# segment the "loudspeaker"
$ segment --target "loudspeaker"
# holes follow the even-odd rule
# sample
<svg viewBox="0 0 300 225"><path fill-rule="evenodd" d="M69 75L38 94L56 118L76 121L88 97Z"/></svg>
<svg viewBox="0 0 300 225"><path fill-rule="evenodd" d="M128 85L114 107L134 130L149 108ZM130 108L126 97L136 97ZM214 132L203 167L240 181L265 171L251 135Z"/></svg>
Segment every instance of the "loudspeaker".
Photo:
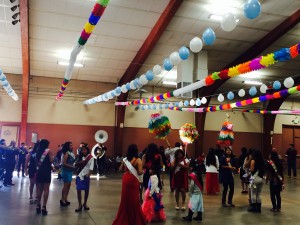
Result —
<svg viewBox="0 0 300 225"><path fill-rule="evenodd" d="M36 143L38 138L37 135L38 137L37 133L32 133L31 143L32 141L32 143Z"/></svg>

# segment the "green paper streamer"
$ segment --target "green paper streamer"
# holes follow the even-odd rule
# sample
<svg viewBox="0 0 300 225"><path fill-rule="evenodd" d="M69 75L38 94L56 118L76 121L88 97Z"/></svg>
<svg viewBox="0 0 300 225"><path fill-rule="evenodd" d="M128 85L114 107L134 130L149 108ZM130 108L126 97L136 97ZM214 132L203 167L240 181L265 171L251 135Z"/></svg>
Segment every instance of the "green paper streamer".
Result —
<svg viewBox="0 0 300 225"><path fill-rule="evenodd" d="M109 4L110 0L98 0L98 3L103 6L105 6L105 7Z"/></svg>

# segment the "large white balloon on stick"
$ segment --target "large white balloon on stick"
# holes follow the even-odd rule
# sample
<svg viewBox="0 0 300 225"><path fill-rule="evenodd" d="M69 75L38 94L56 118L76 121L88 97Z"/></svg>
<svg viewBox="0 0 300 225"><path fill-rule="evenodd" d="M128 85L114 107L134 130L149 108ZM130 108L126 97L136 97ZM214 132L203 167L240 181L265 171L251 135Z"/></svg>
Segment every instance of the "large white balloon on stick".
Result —
<svg viewBox="0 0 300 225"><path fill-rule="evenodd" d="M189 45L192 52L197 53L201 51L203 46L203 44L202 40L198 37L194 37L190 42L190 44Z"/></svg>
<svg viewBox="0 0 300 225"><path fill-rule="evenodd" d="M221 24L220 24L222 29L227 32L233 31L236 27L237 23L235 15L232 13L228 13L226 14L222 17Z"/></svg>

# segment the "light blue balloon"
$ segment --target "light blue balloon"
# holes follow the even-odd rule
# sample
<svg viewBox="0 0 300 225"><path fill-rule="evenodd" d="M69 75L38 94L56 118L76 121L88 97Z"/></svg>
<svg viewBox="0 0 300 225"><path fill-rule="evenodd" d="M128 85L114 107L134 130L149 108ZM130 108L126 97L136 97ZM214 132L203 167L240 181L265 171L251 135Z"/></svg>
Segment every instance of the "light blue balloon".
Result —
<svg viewBox="0 0 300 225"><path fill-rule="evenodd" d="M169 106L170 105L166 103L165 105L165 109L168 109Z"/></svg>
<svg viewBox="0 0 300 225"><path fill-rule="evenodd" d="M163 66L166 71L170 71L173 67L173 65L170 60L169 58L166 58L163 63Z"/></svg>
<svg viewBox="0 0 300 225"><path fill-rule="evenodd" d="M146 106L148 107L146 108L151 109L151 106L149 105Z"/></svg>
<svg viewBox="0 0 300 225"><path fill-rule="evenodd" d="M201 105L201 101L198 97L196 101L196 106L200 106Z"/></svg>
<svg viewBox="0 0 300 225"><path fill-rule="evenodd" d="M203 33L202 38L205 44L210 45L211 45L215 42L216 38L215 32L210 28L207 28Z"/></svg>
<svg viewBox="0 0 300 225"><path fill-rule="evenodd" d="M107 93L104 94L104 99L107 100L108 98Z"/></svg>
<svg viewBox="0 0 300 225"><path fill-rule="evenodd" d="M110 91L111 96L113 97L117 96L115 94L116 90L114 91Z"/></svg>
<svg viewBox="0 0 300 225"><path fill-rule="evenodd" d="M179 105L179 103L177 102L175 102L175 106L178 107Z"/></svg>
<svg viewBox="0 0 300 225"><path fill-rule="evenodd" d="M3 81L2 85L5 87L9 85L9 83L6 79L5 81Z"/></svg>
<svg viewBox="0 0 300 225"><path fill-rule="evenodd" d="M179 55L182 60L184 60L188 59L189 55L190 57L190 52L188 48L184 46L180 48L179 51Z"/></svg>
<svg viewBox="0 0 300 225"><path fill-rule="evenodd" d="M233 100L234 98L234 93L230 91L227 95L227 97L229 100Z"/></svg>
<svg viewBox="0 0 300 225"><path fill-rule="evenodd" d="M161 103L159 106L160 109L163 109L163 105Z"/></svg>
<svg viewBox="0 0 300 225"><path fill-rule="evenodd" d="M3 73L1 68L0 71L0 75Z"/></svg>
<svg viewBox="0 0 300 225"><path fill-rule="evenodd" d="M144 85L140 82L139 78L136 78L134 83L136 83L138 89L139 88L140 88Z"/></svg>
<svg viewBox="0 0 300 225"><path fill-rule="evenodd" d="M156 105L153 105L153 109L156 110Z"/></svg>
<svg viewBox="0 0 300 225"><path fill-rule="evenodd" d="M254 19L258 16L260 15L261 11L261 6L259 1L257 0L249 0L245 3L244 8L244 14L246 18L250 19Z"/></svg>
<svg viewBox="0 0 300 225"><path fill-rule="evenodd" d="M127 83L126 86L126 88L128 91L131 90L130 85L130 83Z"/></svg>
<svg viewBox="0 0 300 225"><path fill-rule="evenodd" d="M252 97L253 96L257 94L257 90L256 87L252 86L249 91L249 93Z"/></svg>
<svg viewBox="0 0 300 225"><path fill-rule="evenodd" d="M0 73L0 81L2 81L6 80L6 76L2 73L1 75Z"/></svg>
<svg viewBox="0 0 300 225"><path fill-rule="evenodd" d="M281 83L279 81L275 81L273 84L273 88L276 90L279 90L281 87Z"/></svg>
<svg viewBox="0 0 300 225"><path fill-rule="evenodd" d="M189 106L189 101L187 100L184 101L184 106L187 106L185 107Z"/></svg>
<svg viewBox="0 0 300 225"><path fill-rule="evenodd" d="M149 69L146 73L146 79L149 81L153 80L154 77L154 73L150 70Z"/></svg>
<svg viewBox="0 0 300 225"><path fill-rule="evenodd" d="M143 110L145 110L145 106L143 104L142 109Z"/></svg>
<svg viewBox="0 0 300 225"><path fill-rule="evenodd" d="M117 94L121 94L121 88L119 87L118 86L115 90L115 91Z"/></svg>

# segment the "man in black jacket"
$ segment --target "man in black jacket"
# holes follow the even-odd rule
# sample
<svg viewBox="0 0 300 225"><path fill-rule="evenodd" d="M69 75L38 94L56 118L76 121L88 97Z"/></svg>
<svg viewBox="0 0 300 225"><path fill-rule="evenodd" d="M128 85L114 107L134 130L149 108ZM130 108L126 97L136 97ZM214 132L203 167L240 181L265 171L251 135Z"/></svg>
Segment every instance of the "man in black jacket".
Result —
<svg viewBox="0 0 300 225"><path fill-rule="evenodd" d="M296 180L297 174L296 167L296 163L297 151L294 147L294 144L290 144L290 147L287 149L286 154L287 158L288 174L289 179L291 176L291 170L293 170L293 175Z"/></svg>

